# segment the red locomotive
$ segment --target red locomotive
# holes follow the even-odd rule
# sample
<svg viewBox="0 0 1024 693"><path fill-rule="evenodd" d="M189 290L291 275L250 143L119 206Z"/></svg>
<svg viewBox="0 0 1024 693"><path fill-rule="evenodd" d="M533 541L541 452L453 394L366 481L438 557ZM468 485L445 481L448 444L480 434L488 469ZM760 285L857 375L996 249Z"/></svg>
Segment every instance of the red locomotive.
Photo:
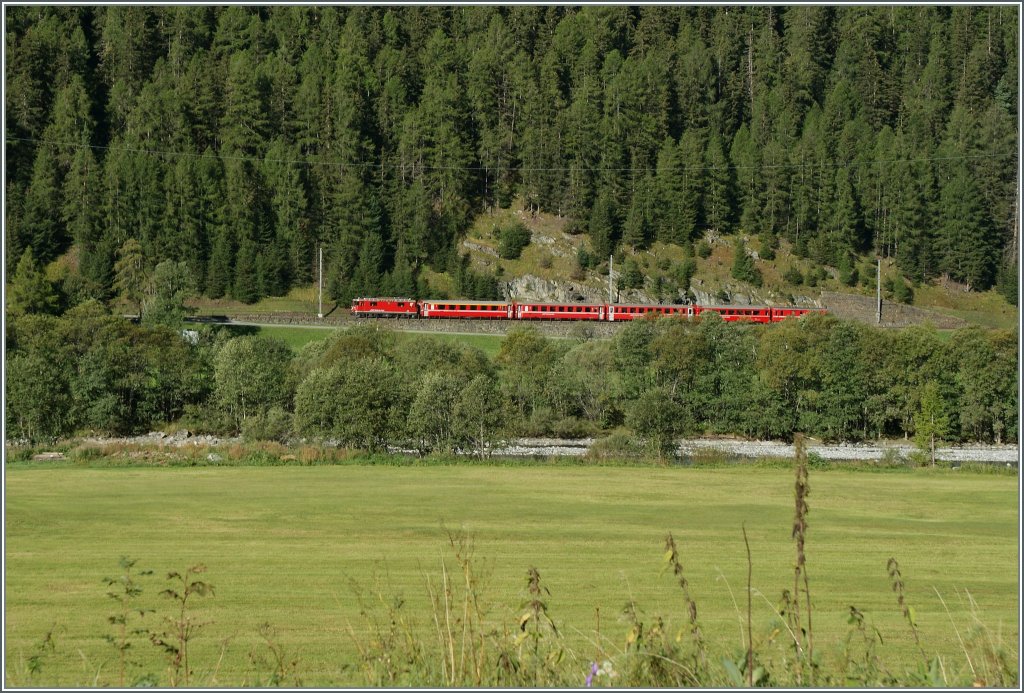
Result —
<svg viewBox="0 0 1024 693"><path fill-rule="evenodd" d="M355 317L458 318L463 319L569 320L584 320L617 322L630 321L648 316L671 315L692 318L706 312L717 312L727 322L771 323L813 312L825 314L826 310L790 307L735 307L684 305L561 304L496 302L463 300L429 300L419 301L409 298L357 298L352 301L351 314Z"/></svg>

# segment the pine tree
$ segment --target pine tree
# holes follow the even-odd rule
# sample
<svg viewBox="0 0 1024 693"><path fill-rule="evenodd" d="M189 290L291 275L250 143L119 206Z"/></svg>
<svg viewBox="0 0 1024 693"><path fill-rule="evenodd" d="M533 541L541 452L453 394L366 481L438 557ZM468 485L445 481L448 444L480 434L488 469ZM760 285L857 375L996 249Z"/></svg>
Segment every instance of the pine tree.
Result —
<svg viewBox="0 0 1024 693"><path fill-rule="evenodd" d="M235 271L235 259L234 235L228 227L223 227L216 232L211 242L212 251L208 265L205 281L206 295L212 298L220 298L227 294L234 285Z"/></svg>
<svg viewBox="0 0 1024 693"><path fill-rule="evenodd" d="M942 186L939 202L939 245L941 249L940 266L955 278L968 284L972 289L985 290L991 286L995 278L998 251L994 246L989 217L984 208L982 196L975 179L965 162L959 161L948 164L953 170Z"/></svg>
<svg viewBox="0 0 1024 693"><path fill-rule="evenodd" d="M381 283L381 273L384 257L384 244L379 234L375 232L366 233L359 254L359 260L352 279L350 293L352 297L344 296L348 299L357 296L374 296L379 292Z"/></svg>
<svg viewBox="0 0 1024 693"><path fill-rule="evenodd" d="M745 244L742 239L737 239L735 246L733 262L731 270L731 276L735 279L752 284L759 287L762 285L762 276L759 269L755 265L752 257L747 253Z"/></svg>
<svg viewBox="0 0 1024 693"><path fill-rule="evenodd" d="M704 159L706 184L703 201L703 209L707 227L721 233L729 233L732 229L732 214L734 207L735 187L733 170L723 148L721 139L717 133L712 133L708 141Z"/></svg>
<svg viewBox="0 0 1024 693"><path fill-rule="evenodd" d="M819 258L820 261L835 264L843 254L851 251L856 252L864 249L862 212L860 204L853 189L850 170L844 166L835 171L835 198L833 202L825 254Z"/></svg>
<svg viewBox="0 0 1024 693"><path fill-rule="evenodd" d="M759 227L761 178L760 173L761 162L756 145L747 126L743 123L734 136L729 156L736 168L737 192L737 203L739 207L739 227L746 232L752 232Z"/></svg>
<svg viewBox="0 0 1024 693"><path fill-rule="evenodd" d="M58 298L53 286L46 278L34 259L31 246L24 251L19 261L8 288L7 297L7 307L12 315L32 313L56 313Z"/></svg>
<svg viewBox="0 0 1024 693"><path fill-rule="evenodd" d="M632 197L626 219L623 228L623 243L630 246L634 250L647 247L652 238L652 223L654 183L653 179L648 173L640 180Z"/></svg>
<svg viewBox="0 0 1024 693"><path fill-rule="evenodd" d="M118 296L126 300L137 308L137 313L141 318L143 311L142 299L147 278L142 245L134 238L129 238L121 246L117 253L118 257L113 269L114 273L113 287Z"/></svg>
<svg viewBox="0 0 1024 693"><path fill-rule="evenodd" d="M609 191L602 190L598 195L591 213L588 228L592 246L597 257L602 258L610 256L617 245L615 212Z"/></svg>
<svg viewBox="0 0 1024 693"><path fill-rule="evenodd" d="M11 239L12 251L19 252L28 247L32 248L34 257L44 264L55 258L64 249L66 241L59 218L59 212L61 208L60 189L56 157L50 147L42 146L38 151L33 168L32 179L24 198L22 219L17 228L18 236Z"/></svg>
<svg viewBox="0 0 1024 693"><path fill-rule="evenodd" d="M231 292L233 298L244 303L253 303L261 298L258 272L257 253L254 243L249 239L243 237L240 241L234 264L234 281Z"/></svg>

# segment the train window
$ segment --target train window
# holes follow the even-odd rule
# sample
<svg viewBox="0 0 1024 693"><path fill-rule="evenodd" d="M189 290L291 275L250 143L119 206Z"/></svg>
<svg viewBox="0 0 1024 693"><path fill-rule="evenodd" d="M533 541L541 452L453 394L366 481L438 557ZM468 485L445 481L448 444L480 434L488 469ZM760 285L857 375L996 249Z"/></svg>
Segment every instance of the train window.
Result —
<svg viewBox="0 0 1024 693"><path fill-rule="evenodd" d="M371 307L375 307L377 306L377 302L376 301L372 301L374 302L371 302Z"/></svg>

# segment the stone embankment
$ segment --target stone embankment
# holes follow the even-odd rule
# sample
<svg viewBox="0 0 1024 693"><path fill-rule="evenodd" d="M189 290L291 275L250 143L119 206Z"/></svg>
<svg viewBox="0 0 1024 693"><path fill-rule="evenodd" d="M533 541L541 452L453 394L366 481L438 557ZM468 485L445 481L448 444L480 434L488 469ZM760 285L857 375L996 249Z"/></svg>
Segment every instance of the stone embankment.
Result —
<svg viewBox="0 0 1024 693"><path fill-rule="evenodd" d="M935 311L896 303L891 301L883 300L881 326L886 327L903 327L928 323L939 329L958 329L969 326L964 320ZM821 295L821 305L838 318L861 321L871 324L877 324L877 312L876 299L872 297L823 291Z"/></svg>

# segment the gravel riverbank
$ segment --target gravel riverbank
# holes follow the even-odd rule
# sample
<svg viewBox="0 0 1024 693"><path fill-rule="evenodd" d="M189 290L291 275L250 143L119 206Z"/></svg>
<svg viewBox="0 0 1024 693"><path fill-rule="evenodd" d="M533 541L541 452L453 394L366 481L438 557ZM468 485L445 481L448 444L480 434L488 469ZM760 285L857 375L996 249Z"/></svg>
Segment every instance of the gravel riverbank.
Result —
<svg viewBox="0 0 1024 693"><path fill-rule="evenodd" d="M753 441L723 438L698 438L682 441L678 447L680 455L688 457L711 453L740 458L785 458L794 456L794 445L773 441ZM880 460L887 454L906 458L917 449L908 441L887 441L853 444L826 444L809 440L806 449L826 460ZM495 454L506 456L584 456L595 442L594 438L572 439L534 438L521 438L495 450ZM241 438L224 438L208 435L191 435L186 430L173 434L156 432L140 436L121 438L84 438L81 442L98 445L113 444L165 445L174 447L191 446L215 446L242 443ZM942 447L937 450L936 459L949 462L976 462L1010 464L1017 466L1019 462L1019 449L1017 445L971 445Z"/></svg>

